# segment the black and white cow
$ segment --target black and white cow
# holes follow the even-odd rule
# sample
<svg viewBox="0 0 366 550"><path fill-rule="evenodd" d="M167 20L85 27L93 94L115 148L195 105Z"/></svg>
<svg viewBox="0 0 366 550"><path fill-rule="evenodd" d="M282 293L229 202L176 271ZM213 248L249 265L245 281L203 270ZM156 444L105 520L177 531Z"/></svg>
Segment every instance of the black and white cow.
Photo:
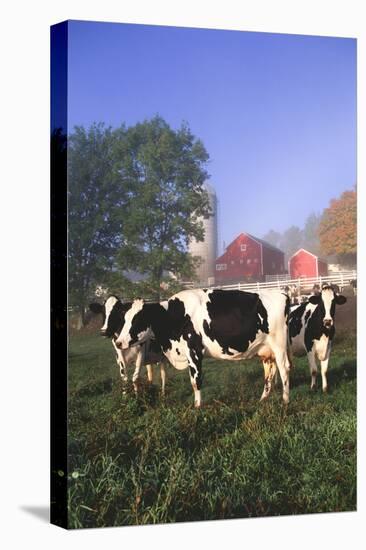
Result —
<svg viewBox="0 0 366 550"><path fill-rule="evenodd" d="M262 358L273 354L279 369L283 385L283 399L286 404L289 400L289 372L290 364L287 354L287 342L288 336L286 319L289 311L289 298L279 291L270 291L253 293L236 290L221 290L194 289L182 291L172 297L164 304L150 304L137 299L125 316L125 324L115 344L123 350L145 341L153 333L162 350L173 366L178 369L184 369L188 367L195 400L195 407L201 406L202 368L203 355L232 361L245 359L258 355Z"/></svg>
<svg viewBox="0 0 366 550"><path fill-rule="evenodd" d="M291 304L298 304L300 299L300 292L297 286L298 285L293 284L291 285L287 285L283 287L281 287L282 292L283 292L288 295L290 300Z"/></svg>
<svg viewBox="0 0 366 550"><path fill-rule="evenodd" d="M116 345L116 340L124 325L126 312L131 308L133 302L124 303L116 296L113 295L108 297L103 304L97 303L90 304L89 307L92 312L102 314L103 320L103 324L100 330L100 334L105 337L110 338L116 353L116 359L120 372L122 381L125 385L128 381L127 370L127 366L131 364L135 364L135 368L132 379L135 391L137 391L141 366L146 365L148 380L151 384L153 378L152 367L152 363L160 363L160 367L162 394L164 395L165 391L165 384L166 376L164 363L165 359L162 354L159 346L151 339L147 340L139 346L125 350L119 349Z"/></svg>
<svg viewBox="0 0 366 550"><path fill-rule="evenodd" d="M311 294L313 295L317 295L321 294L321 287L319 283L315 283L312 288L312 290Z"/></svg>
<svg viewBox="0 0 366 550"><path fill-rule="evenodd" d="M322 386L323 391L327 392L327 372L332 343L335 333L335 319L336 305L341 305L346 302L346 298L338 294L333 285L324 284L321 289L321 293L309 296L308 301L296 307L291 307L289 319L289 332L291 348L294 354L305 349L308 359L311 376L311 388L313 389L316 383L317 363L317 358L321 363Z"/></svg>

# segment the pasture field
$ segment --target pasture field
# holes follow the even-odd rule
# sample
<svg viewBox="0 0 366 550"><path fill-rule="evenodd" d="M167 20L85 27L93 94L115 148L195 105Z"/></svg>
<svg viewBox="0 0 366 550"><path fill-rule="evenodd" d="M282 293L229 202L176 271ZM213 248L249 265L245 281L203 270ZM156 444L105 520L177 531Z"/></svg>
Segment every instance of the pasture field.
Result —
<svg viewBox="0 0 366 550"><path fill-rule="evenodd" d="M168 365L166 395L164 401L159 394L160 383L159 369L154 370L154 385L148 388L144 368L141 392L137 399L130 388L127 395L122 395L119 374L110 342L101 338L95 329L71 335L69 351L69 528L77 528L282 515L356 510L356 351L355 302L350 297L343 321L337 310L337 330L328 373L329 393L323 396L319 373L316 391L310 392L310 377L306 356L296 358L290 381L290 404L286 409L282 404L280 380L267 401L258 403L264 386L262 367L258 359L237 363L221 362L210 359L204 361L203 410L195 410L188 371L179 372Z"/></svg>

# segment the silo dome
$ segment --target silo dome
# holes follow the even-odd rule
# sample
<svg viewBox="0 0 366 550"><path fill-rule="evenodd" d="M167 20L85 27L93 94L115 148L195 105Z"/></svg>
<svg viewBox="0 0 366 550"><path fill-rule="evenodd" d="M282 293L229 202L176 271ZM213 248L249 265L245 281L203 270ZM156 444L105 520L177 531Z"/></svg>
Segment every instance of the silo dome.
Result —
<svg viewBox="0 0 366 550"><path fill-rule="evenodd" d="M204 241L198 242L194 239L190 242L188 251L191 255L201 257L203 261L196 271L196 275L200 283L204 286L214 284L215 266L215 261L217 257L217 242L218 238L217 233L217 217L218 203L215 190L212 185L207 182L205 182L203 186L208 194L212 214L208 219L200 218L203 224L204 232Z"/></svg>

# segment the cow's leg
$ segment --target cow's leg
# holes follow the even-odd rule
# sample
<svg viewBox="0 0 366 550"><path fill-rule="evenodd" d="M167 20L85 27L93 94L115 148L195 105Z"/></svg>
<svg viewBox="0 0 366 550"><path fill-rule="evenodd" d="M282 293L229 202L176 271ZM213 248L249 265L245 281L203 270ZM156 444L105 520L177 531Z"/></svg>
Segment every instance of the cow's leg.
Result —
<svg viewBox="0 0 366 550"><path fill-rule="evenodd" d="M115 345L115 341L113 340L112 339L112 343L116 352L116 361L119 368L119 370L123 387L123 393L126 393L126 386L128 381L127 370L127 366L125 361L123 355L122 351Z"/></svg>
<svg viewBox="0 0 366 550"><path fill-rule="evenodd" d="M118 355L117 355L116 359L119 367L121 380L122 382L122 394L126 396L127 390L127 385L128 381L127 368L124 360L123 357L118 357Z"/></svg>
<svg viewBox="0 0 366 550"><path fill-rule="evenodd" d="M327 382L327 373L330 354L331 348L331 342L329 342L327 352L324 360L320 361L321 365L322 385L322 390L325 394L327 391L327 387L328 389Z"/></svg>
<svg viewBox="0 0 366 550"><path fill-rule="evenodd" d="M125 364L123 360L119 360L117 356L117 363L119 367L121 379L124 386L126 386L126 385L128 381L127 369Z"/></svg>
<svg viewBox="0 0 366 550"><path fill-rule="evenodd" d="M165 392L166 376L165 366L164 363L161 363L160 366L161 384L161 390L162 396L165 396Z"/></svg>
<svg viewBox="0 0 366 550"><path fill-rule="evenodd" d="M148 382L151 384L152 384L153 380L153 375L152 366L153 365L149 364L144 365L146 366Z"/></svg>
<svg viewBox="0 0 366 550"><path fill-rule="evenodd" d="M265 359L267 360L263 360L264 374L264 381L265 379L264 389L260 400L262 401L268 397L271 391L273 377L277 374L277 370L275 361L271 359Z"/></svg>
<svg viewBox="0 0 366 550"><path fill-rule="evenodd" d="M202 403L201 400L201 383L200 378L201 378L198 374L197 376L197 371L195 366L193 367L189 366L190 379L194 394L194 404L196 408L200 408Z"/></svg>
<svg viewBox="0 0 366 550"><path fill-rule="evenodd" d="M140 349L136 359L135 368L132 379L134 390L137 395L138 392L138 386L140 371L143 361L144 355L143 353Z"/></svg>
<svg viewBox="0 0 366 550"><path fill-rule="evenodd" d="M310 350L307 354L310 371L311 377L311 386L310 386L313 391L314 387L315 389L316 383L317 365L314 350Z"/></svg>
<svg viewBox="0 0 366 550"><path fill-rule="evenodd" d="M275 356L275 360L281 377L283 388L283 400L286 405L289 401L289 379L290 363L287 355L286 348L279 347L275 346L275 347L272 346L273 351Z"/></svg>
<svg viewBox="0 0 366 550"><path fill-rule="evenodd" d="M202 376L202 350L197 348L198 349L191 349L187 355L190 379L194 394L194 403L196 408L201 407L201 398Z"/></svg>

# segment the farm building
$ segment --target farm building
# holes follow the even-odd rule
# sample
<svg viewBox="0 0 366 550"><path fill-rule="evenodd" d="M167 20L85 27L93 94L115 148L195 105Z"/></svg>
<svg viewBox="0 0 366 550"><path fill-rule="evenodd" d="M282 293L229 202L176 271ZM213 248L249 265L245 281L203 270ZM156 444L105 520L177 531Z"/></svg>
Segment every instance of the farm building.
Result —
<svg viewBox="0 0 366 550"><path fill-rule="evenodd" d="M326 262L310 252L302 248L290 257L288 264L289 268L290 278L293 279L304 277L308 277L308 278L328 275L328 267Z"/></svg>
<svg viewBox="0 0 366 550"><path fill-rule="evenodd" d="M247 233L241 233L227 247L223 255L216 259L215 272L215 283L228 283L244 281L262 281L266 275L282 274L285 273L284 262L284 254L281 250L262 240Z"/></svg>
<svg viewBox="0 0 366 550"><path fill-rule="evenodd" d="M195 270L197 279L204 285L209 285L213 283L215 259L218 253L217 246L217 235L218 231L217 222L217 217L218 203L216 194L214 188L206 181L203 186L208 194L209 202L211 210L211 215L208 219L200 218L204 229L204 239L202 242L198 242L194 239L191 240L189 244L189 251L193 256L197 256L201 258L202 262L199 267Z"/></svg>

